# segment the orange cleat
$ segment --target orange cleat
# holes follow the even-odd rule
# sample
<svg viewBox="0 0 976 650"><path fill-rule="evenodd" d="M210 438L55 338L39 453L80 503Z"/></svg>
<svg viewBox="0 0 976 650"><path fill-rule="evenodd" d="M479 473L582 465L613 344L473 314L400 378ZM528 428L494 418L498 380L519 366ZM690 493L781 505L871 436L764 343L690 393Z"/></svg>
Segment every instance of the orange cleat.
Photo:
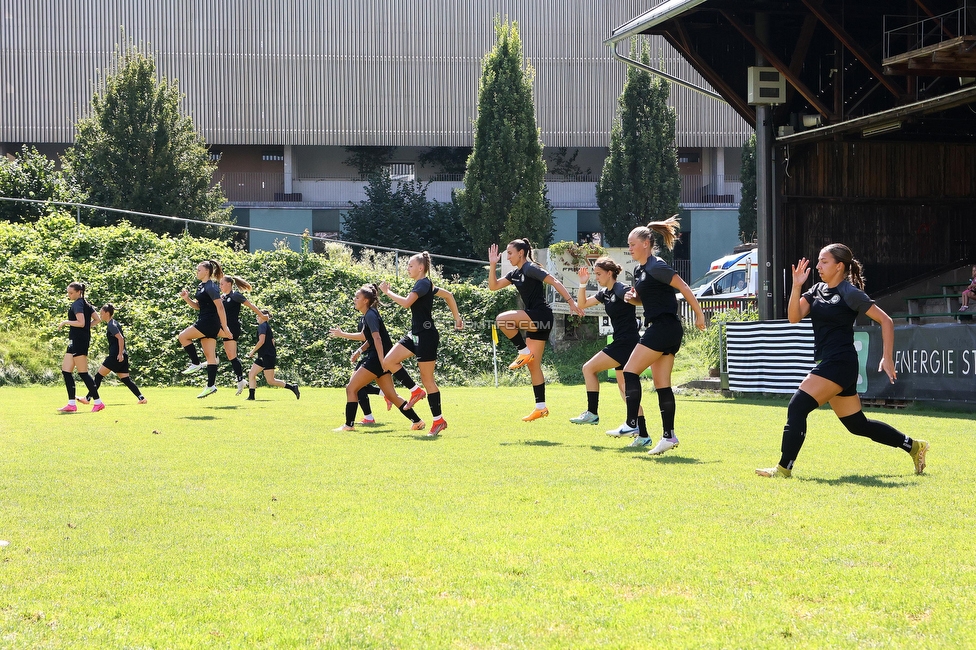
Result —
<svg viewBox="0 0 976 650"><path fill-rule="evenodd" d="M523 421L528 422L543 418L548 417L549 413L548 407L543 409L534 409L532 413L522 418Z"/></svg>

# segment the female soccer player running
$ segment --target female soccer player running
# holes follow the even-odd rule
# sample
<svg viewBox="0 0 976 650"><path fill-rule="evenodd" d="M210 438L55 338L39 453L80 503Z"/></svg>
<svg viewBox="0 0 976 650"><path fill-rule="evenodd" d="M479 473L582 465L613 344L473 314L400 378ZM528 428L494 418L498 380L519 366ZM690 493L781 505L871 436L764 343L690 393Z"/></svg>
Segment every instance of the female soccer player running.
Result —
<svg viewBox="0 0 976 650"><path fill-rule="evenodd" d="M679 445L674 429L675 401L671 385L671 375L676 354L680 348L683 336L683 326L677 315L676 289L682 294L694 311L698 329L705 330L705 317L697 300L688 286L666 262L656 256L657 251L653 241L653 233L660 235L665 246L672 251L681 225L675 215L665 221L651 222L645 227L634 228L628 237L629 252L638 265L634 272L634 286L629 289L625 297L630 304L643 305L646 330L624 366L625 397L627 405L627 426L639 430L631 446L648 446L651 440L645 426L639 418L642 390L639 375L650 366L652 370L654 385L658 395L663 427L663 437L649 453L657 456Z"/></svg>
<svg viewBox="0 0 976 650"><path fill-rule="evenodd" d="M237 386L236 395L240 395L248 383L244 376L243 366L238 358L238 344L242 331L240 315L242 305L248 307L257 316L261 311L240 291L251 291L252 285L242 278L228 275L224 275L220 281L221 299L223 303L225 314L230 336L222 340L224 350L235 374L235 379Z"/></svg>
<svg viewBox="0 0 976 650"><path fill-rule="evenodd" d="M109 350L108 355L102 363L94 379L94 384L96 391L100 388L103 379L113 372L138 400L138 404L146 404L147 400L130 376L129 358L124 333L121 325L114 319L115 309L114 304L108 303L101 307L99 314L100 320L106 324L106 332ZM93 394L89 394L88 398L78 400L86 403Z"/></svg>
<svg viewBox="0 0 976 650"><path fill-rule="evenodd" d="M358 351L366 354L363 364L355 370L346 386L346 394L345 423L334 431L353 431L358 402L358 394L361 389L374 381L378 384L386 397L412 422L411 430L423 430L426 426L416 413L394 390L392 376L383 367L382 362L388 350L392 349L391 339L377 309L379 290L375 284L362 285L354 297L354 306L363 316L363 335L364 343ZM355 339L356 335L349 335L334 328L329 334L340 338Z"/></svg>
<svg viewBox="0 0 976 650"><path fill-rule="evenodd" d="M847 246L834 242L820 251L816 268L822 280L803 293L802 286L810 276L809 261L803 257L792 268L793 285L788 306L788 318L793 324L810 315L814 332L816 365L805 378L789 402L781 449L781 458L777 467L757 469L756 474L766 477L789 477L805 438L808 414L827 402L843 425L853 434L867 437L878 443L900 449L910 454L917 474L922 474L926 465L927 441L910 438L885 423L866 419L856 389L859 367L857 353L854 346L854 323L858 314L864 314L881 325L883 349L879 370L886 373L892 384L897 379L893 361L894 327L891 318L863 292L864 280L861 266Z"/></svg>
<svg viewBox="0 0 976 650"><path fill-rule="evenodd" d="M503 278L496 278L496 267L501 258L497 244L491 244L488 253L490 266L488 284L490 290L495 291L510 285L515 285L524 305L524 309L504 312L496 317L496 326L514 345L518 351L518 357L508 367L513 370L528 365L533 385L535 408L523 421L533 421L550 415L545 400L545 379L541 366L545 344L551 333L554 317L551 307L546 301L544 284L550 284L567 302L572 313L582 316L583 312L561 282L536 264L532 256L532 246L527 238L512 240L506 247L507 260L516 268ZM522 336L520 329L525 329L527 341Z"/></svg>
<svg viewBox="0 0 976 650"><path fill-rule="evenodd" d="M611 369L616 369L616 376L622 399L624 395L624 380L621 371L639 341L636 307L625 300L628 286L616 280L623 267L608 257L601 257L594 263L594 274L600 288L594 296L586 297L586 286L589 279L589 269L585 266L578 270L580 285L576 304L583 310L602 303L613 327L613 341L584 364L582 368L585 381L587 400L587 410L570 422L577 424L599 424L598 408L600 385L598 373ZM628 429L625 424L607 434L613 436L633 435L637 431Z"/></svg>
<svg viewBox="0 0 976 650"><path fill-rule="evenodd" d="M59 323L59 327L69 327L68 344L62 363L62 372L68 396L68 403L57 411L64 413L72 413L77 411L77 401L88 402L84 400L76 400L76 386L72 371L77 371L94 401L92 412L97 412L106 408L99 397L97 388L88 370L88 355L91 337L91 326L93 322L97 323L99 318L93 307L85 298L85 284L73 282L66 287L66 294L71 303L68 310L67 319Z"/></svg>
<svg viewBox="0 0 976 650"><path fill-rule="evenodd" d="M212 260L205 260L196 266L196 277L200 282L192 300L186 288L181 291L180 296L194 309L200 312L196 322L179 333L179 341L191 361L182 374L190 374L206 367L207 371L207 386L197 398L204 398L215 393L217 372L216 343L217 336L230 338L224 307L219 288L214 280L220 280L224 274L219 264ZM200 338L207 364L201 363L193 341Z"/></svg>
<svg viewBox="0 0 976 650"><path fill-rule="evenodd" d="M442 414L440 393L434 377L439 341L439 335L433 320L432 311L434 295L438 295L446 301L454 316L456 329L461 330L464 326L452 293L434 285L428 276L431 264L430 254L425 251L410 258L407 268L408 275L416 282L408 295L404 297L392 292L387 281L380 284L381 291L400 306L411 310L412 320L411 330L389 351L383 361L384 368L395 373L403 370L401 362L416 354L421 378L433 417L431 428L427 435L433 437L446 430L448 425ZM424 395L423 391L412 393L406 408L412 408Z"/></svg>
<svg viewBox="0 0 976 650"><path fill-rule="evenodd" d="M256 357L249 372L249 396L245 399L253 401L255 395L257 375L263 371L266 382L272 386L283 387L294 393L296 399L300 399L300 391L297 383L288 383L275 377L275 372L277 360L277 355L273 332L269 322L271 315L270 311L266 309L257 310L256 316L258 325L256 346L247 354L248 358Z"/></svg>

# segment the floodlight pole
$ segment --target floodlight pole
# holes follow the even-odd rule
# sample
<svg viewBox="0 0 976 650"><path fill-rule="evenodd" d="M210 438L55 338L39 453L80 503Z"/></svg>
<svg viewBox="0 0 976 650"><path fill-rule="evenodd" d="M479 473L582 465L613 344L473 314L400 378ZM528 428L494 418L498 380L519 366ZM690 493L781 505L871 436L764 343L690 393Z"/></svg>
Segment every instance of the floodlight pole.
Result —
<svg viewBox="0 0 976 650"><path fill-rule="evenodd" d="M756 172L758 263L759 285L757 289L757 306L761 320L770 320L781 316L776 312L774 297L776 293L775 270L777 266L775 252L777 245L775 239L772 196L773 176L773 149L772 110L769 105L756 105ZM761 12L756 14L755 23L757 37L764 42L768 39L768 16ZM765 58L757 50L756 57L756 64L763 67L766 63Z"/></svg>

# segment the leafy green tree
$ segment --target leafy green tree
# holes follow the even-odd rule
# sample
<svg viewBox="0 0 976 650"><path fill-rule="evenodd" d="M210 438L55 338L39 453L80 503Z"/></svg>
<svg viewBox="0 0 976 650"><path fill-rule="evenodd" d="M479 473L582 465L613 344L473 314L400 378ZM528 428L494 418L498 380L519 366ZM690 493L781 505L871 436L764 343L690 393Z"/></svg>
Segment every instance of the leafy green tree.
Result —
<svg viewBox="0 0 976 650"><path fill-rule="evenodd" d="M131 47L117 53L115 63L92 98L91 115L78 121L76 143L65 155L66 171L92 203L108 207L215 222L229 222L230 210L222 207L226 200L219 185L211 186L216 165L210 162L206 144L196 131L191 118L180 112L182 97L177 85L157 78L156 66L152 57ZM180 232L185 228L181 223L127 216L128 220L157 232ZM93 223L111 223L122 219L115 213L101 213L94 217Z"/></svg>
<svg viewBox="0 0 976 650"><path fill-rule="evenodd" d="M24 145L18 156L12 160L0 155L0 196L6 197L47 201L77 202L79 198L78 194L70 185L61 172L57 170L55 162L42 154L33 147ZM42 204L7 201L0 201L0 220L16 222L37 220L41 216L48 214L48 207Z"/></svg>
<svg viewBox="0 0 976 650"><path fill-rule="evenodd" d="M535 119L532 85L535 70L525 62L517 24L495 20L496 43L483 61L473 148L464 178L464 188L455 195L475 250L484 251L492 242L504 245L513 238L528 237L535 246L546 246L550 242L553 230L552 210L546 195L545 177L546 165L542 155L543 146Z"/></svg>
<svg viewBox="0 0 976 650"><path fill-rule="evenodd" d="M426 195L428 185L417 181L402 181L394 184L388 172L384 170L371 176L366 190L367 200L355 205L347 214L343 228L343 236L350 241L416 251L426 250L434 254L471 258L473 253L470 240L460 218L458 206L454 203L441 203L429 200ZM444 267L446 273L456 273L467 277L482 271L469 263L454 263L434 259L435 263Z"/></svg>
<svg viewBox="0 0 976 650"><path fill-rule="evenodd" d="M678 212L680 193L680 179L675 142L675 111L667 105L670 91L668 83L662 79L654 79L648 71L630 65L623 90L618 100L618 117L611 130L610 152L597 185L597 198L606 241L613 246L625 245L627 236L633 228L651 221L665 219ZM640 48L639 61L650 63L649 47L645 41ZM637 40L632 45L632 56L637 56Z"/></svg>
<svg viewBox="0 0 976 650"><path fill-rule="evenodd" d="M742 151L741 180L741 199L739 207L739 224L740 238L743 243L753 241L757 234L757 196L756 173L756 137L754 133L744 146Z"/></svg>

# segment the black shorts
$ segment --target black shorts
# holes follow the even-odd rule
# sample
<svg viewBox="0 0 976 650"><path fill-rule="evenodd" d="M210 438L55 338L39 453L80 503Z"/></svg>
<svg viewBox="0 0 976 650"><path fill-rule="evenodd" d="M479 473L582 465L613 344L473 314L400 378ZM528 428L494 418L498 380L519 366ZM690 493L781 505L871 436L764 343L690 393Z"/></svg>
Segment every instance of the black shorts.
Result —
<svg viewBox="0 0 976 650"><path fill-rule="evenodd" d="M431 329L419 334L408 333L397 342L410 351L415 354L418 362L425 362L436 361L439 342L439 334L436 329Z"/></svg>
<svg viewBox="0 0 976 650"><path fill-rule="evenodd" d="M366 356L361 366L376 376L379 377L385 374L389 374L389 372L383 369L381 360L377 354L371 351Z"/></svg>
<svg viewBox="0 0 976 650"><path fill-rule="evenodd" d="M535 331L530 330L526 332L526 338L529 339L547 341L550 337L554 323L554 315L550 307L546 307L524 311L537 328Z"/></svg>
<svg viewBox="0 0 976 650"><path fill-rule="evenodd" d="M129 359L127 352L123 356L123 361L119 363L117 356L109 356L102 362L102 366L117 374L130 374Z"/></svg>
<svg viewBox="0 0 976 650"><path fill-rule="evenodd" d="M222 339L225 341L238 341L242 333L242 329L239 323L236 328L235 326L229 324L229 329L231 337Z"/></svg>
<svg viewBox="0 0 976 650"><path fill-rule="evenodd" d="M859 371L858 359L856 354L847 358L843 357L829 359L821 361L811 370L810 374L824 378L840 386L842 390L837 394L844 397L857 395L856 389Z"/></svg>
<svg viewBox="0 0 976 650"><path fill-rule="evenodd" d="M675 355L680 349L683 336L683 328L680 320L676 315L668 314L663 314L656 317L647 327L640 340L640 344L652 350L660 352L666 355Z"/></svg>
<svg viewBox="0 0 976 650"><path fill-rule="evenodd" d="M66 353L76 357L79 356L87 356L89 352L90 342L90 337L80 337L78 338L69 338L69 342L66 351Z"/></svg>
<svg viewBox="0 0 976 650"><path fill-rule="evenodd" d="M276 368L277 359L276 355L259 355L254 359L253 363L265 369L263 370L272 370Z"/></svg>
<svg viewBox="0 0 976 650"><path fill-rule="evenodd" d="M192 326L203 335L203 338L212 338L216 339L221 328L219 320L197 320Z"/></svg>
<svg viewBox="0 0 976 650"><path fill-rule="evenodd" d="M618 363L616 370L621 370L628 360L630 356L640 339L638 338L629 338L620 340L615 339L609 344L603 348L602 352Z"/></svg>

